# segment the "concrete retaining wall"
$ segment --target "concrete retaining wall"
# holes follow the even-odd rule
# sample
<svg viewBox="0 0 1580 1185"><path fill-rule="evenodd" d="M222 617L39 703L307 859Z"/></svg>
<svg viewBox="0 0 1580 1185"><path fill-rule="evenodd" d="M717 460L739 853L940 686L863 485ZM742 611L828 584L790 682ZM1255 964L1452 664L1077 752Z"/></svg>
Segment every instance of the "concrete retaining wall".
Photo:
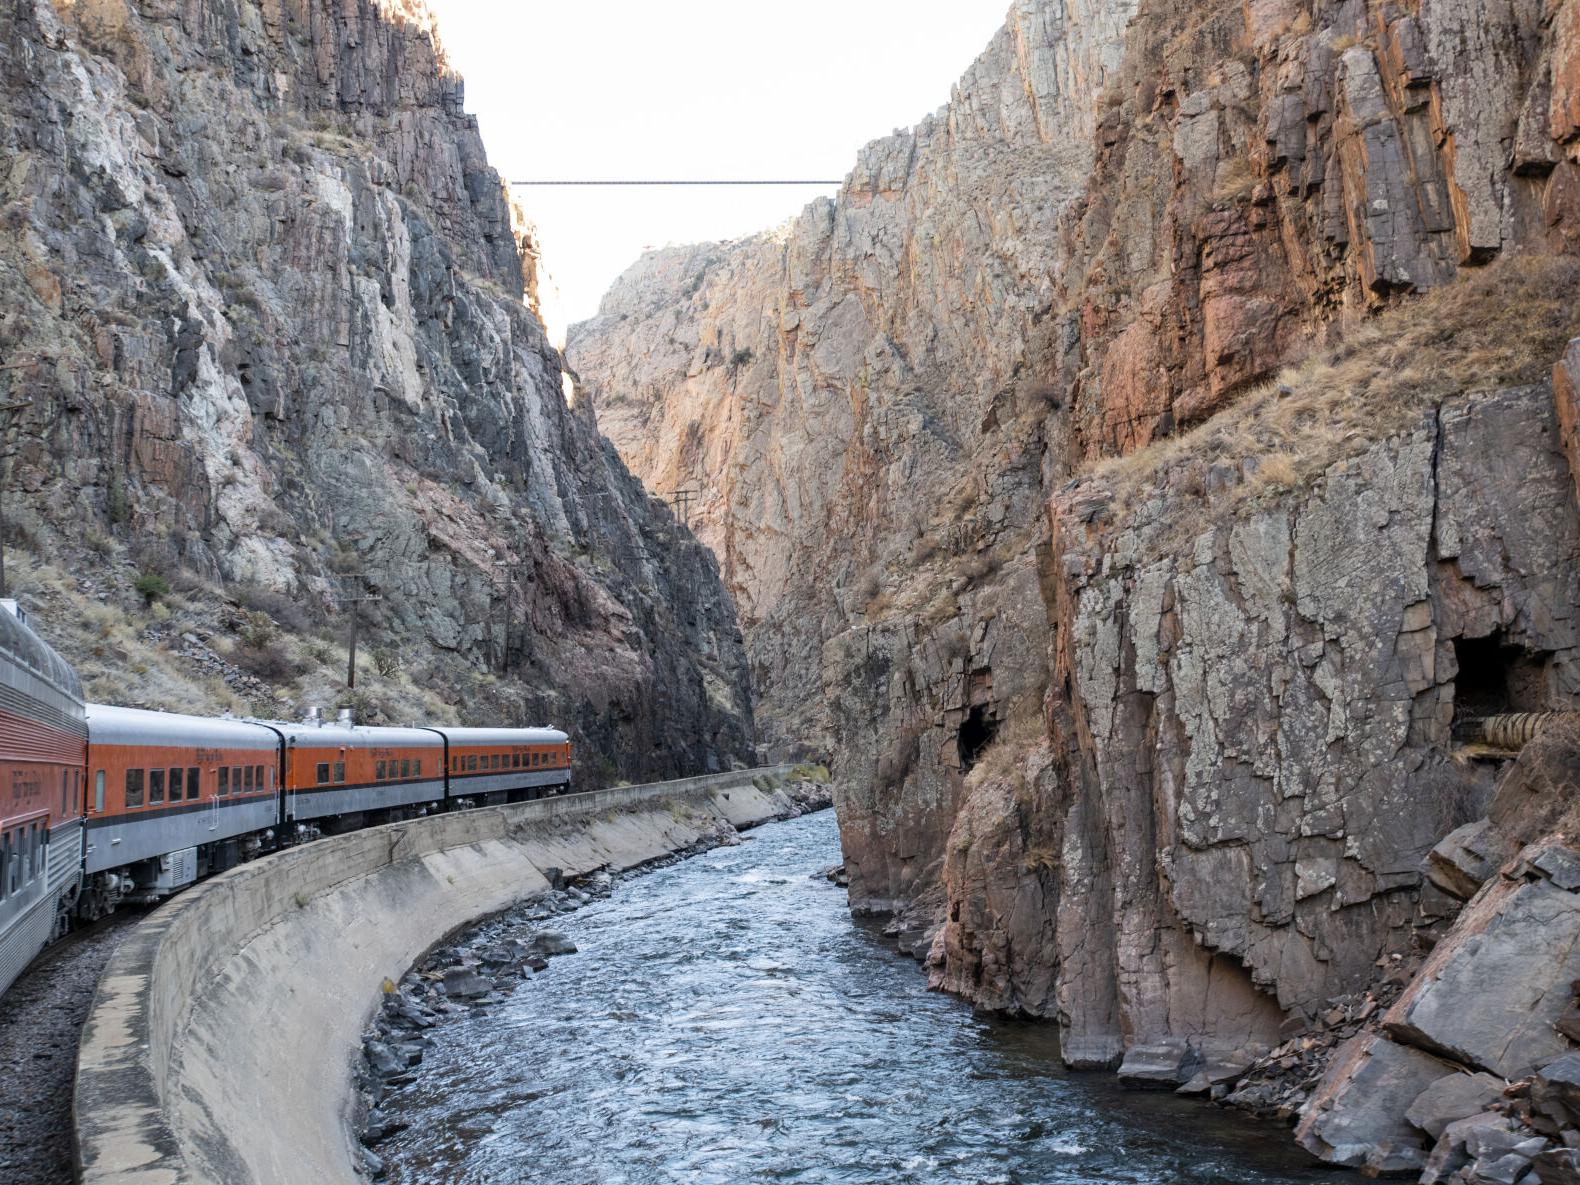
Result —
<svg viewBox="0 0 1580 1185"><path fill-rule="evenodd" d="M74 1112L81 1181L95 1185L354 1185L353 1146L347 1125L352 1063L386 977L396 981L430 946L455 929L547 888L544 868L559 867L568 875L635 866L688 846L723 820L742 828L781 815L792 805L784 792L756 790L753 776L787 772L783 766L438 816L325 839L248 863L189 890L158 910L122 944L106 968L80 1041Z"/></svg>

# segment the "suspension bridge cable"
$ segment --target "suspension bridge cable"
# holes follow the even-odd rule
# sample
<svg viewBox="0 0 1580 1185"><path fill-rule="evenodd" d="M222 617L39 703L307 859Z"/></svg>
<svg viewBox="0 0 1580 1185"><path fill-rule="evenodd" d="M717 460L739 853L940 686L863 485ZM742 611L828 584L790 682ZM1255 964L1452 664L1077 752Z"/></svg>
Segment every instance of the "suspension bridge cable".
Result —
<svg viewBox="0 0 1580 1185"><path fill-rule="evenodd" d="M753 179L603 179L599 180L513 180L508 183L513 186L536 187L569 186L830 186L844 184L840 179L825 180Z"/></svg>

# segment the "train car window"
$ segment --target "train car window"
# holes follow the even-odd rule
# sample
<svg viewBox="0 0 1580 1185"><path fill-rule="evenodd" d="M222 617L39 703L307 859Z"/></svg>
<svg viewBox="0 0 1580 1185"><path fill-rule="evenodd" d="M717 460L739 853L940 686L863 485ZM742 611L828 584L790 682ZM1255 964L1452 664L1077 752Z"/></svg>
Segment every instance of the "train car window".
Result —
<svg viewBox="0 0 1580 1185"><path fill-rule="evenodd" d="M254 767L250 766L242 767L242 771L244 792L250 794L255 790Z"/></svg>
<svg viewBox="0 0 1580 1185"><path fill-rule="evenodd" d="M318 763L316 767L316 782L321 785L329 783L329 767L328 763Z"/></svg>
<svg viewBox="0 0 1580 1185"><path fill-rule="evenodd" d="M345 761L334 762L334 781L337 783L344 783L346 779L345 774Z"/></svg>
<svg viewBox="0 0 1580 1185"><path fill-rule="evenodd" d="M172 803L183 801L184 769L177 767L169 770L169 798Z"/></svg>
<svg viewBox="0 0 1580 1185"><path fill-rule="evenodd" d="M398 776L401 778L408 778L410 775L410 763L409 759L404 759L399 762L399 772Z"/></svg>
<svg viewBox="0 0 1580 1185"><path fill-rule="evenodd" d="M126 771L125 780L125 804L128 808L141 807L144 803L144 786L145 772L140 769L131 769Z"/></svg>
<svg viewBox="0 0 1580 1185"><path fill-rule="evenodd" d="M38 824L34 821L29 827L28 848L29 856L28 879L36 879L39 874L41 862L39 858L40 853Z"/></svg>
<svg viewBox="0 0 1580 1185"><path fill-rule="evenodd" d="M422 777L422 759L414 759L413 766L413 775L417 777Z"/></svg>
<svg viewBox="0 0 1580 1185"><path fill-rule="evenodd" d="M201 774L198 768L188 767L186 778L186 798L190 801L198 798L200 794L200 782Z"/></svg>
<svg viewBox="0 0 1580 1185"><path fill-rule="evenodd" d="M148 773L148 803L151 805L163 803L165 798L165 769L151 769Z"/></svg>
<svg viewBox="0 0 1580 1185"><path fill-rule="evenodd" d="M386 779L387 762L384 760L377 760L375 767L375 779L381 781Z"/></svg>
<svg viewBox="0 0 1580 1185"><path fill-rule="evenodd" d="M217 796L229 796L229 767L220 767L218 771Z"/></svg>
<svg viewBox="0 0 1580 1185"><path fill-rule="evenodd" d="M242 777L242 767L230 767L231 794L241 794L243 786Z"/></svg>
<svg viewBox="0 0 1580 1185"><path fill-rule="evenodd" d="M271 790L275 787L275 769L271 766L267 768L267 788Z"/></svg>
<svg viewBox="0 0 1580 1185"><path fill-rule="evenodd" d="M9 833L0 834L0 902L4 901L9 895L10 849L11 842Z"/></svg>
<svg viewBox="0 0 1580 1185"><path fill-rule="evenodd" d="M264 766L260 765L254 767L254 788L260 792L265 789Z"/></svg>
<svg viewBox="0 0 1580 1185"><path fill-rule="evenodd" d="M102 813L105 808L106 775L104 770L97 770L95 777L94 806L95 813Z"/></svg>

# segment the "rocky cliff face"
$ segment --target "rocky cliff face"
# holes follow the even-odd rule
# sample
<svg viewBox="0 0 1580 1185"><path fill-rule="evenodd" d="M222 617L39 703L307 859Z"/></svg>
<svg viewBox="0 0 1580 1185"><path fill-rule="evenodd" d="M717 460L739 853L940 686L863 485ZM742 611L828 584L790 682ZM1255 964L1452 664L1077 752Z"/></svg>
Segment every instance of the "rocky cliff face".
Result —
<svg viewBox="0 0 1580 1185"><path fill-rule="evenodd" d="M839 755L842 832L854 906L894 912L902 946L927 959L934 982L996 1008L1058 1018L1072 1063L1131 1066L1131 1078L1180 1082L1205 1060L1222 1083L1280 1034L1412 961L1459 909L1422 876L1428 850L1485 808L1497 767L1454 760L1469 720L1492 712L1576 707L1576 619L1573 366L1553 368L1579 326L1575 307L1577 6L1567 3L1260 3L1230 8L1164 0L1073 6L1022 0L941 113L866 150L841 191L771 235L647 255L610 292L598 318L574 329L569 354L622 453L650 486L701 488L699 528L737 594L770 731L820 740Z"/></svg>
<svg viewBox="0 0 1580 1185"><path fill-rule="evenodd" d="M45 630L88 669L91 691L149 702L204 707L200 676L249 659L285 690L284 702L245 682L252 710L288 710L332 690L328 642L277 641L276 629L342 632L345 594L366 594L364 648L379 657L356 703L377 714L431 713L560 723L581 742L589 778L693 773L751 755L751 708L739 630L712 558L630 477L572 387L536 313L535 243L487 159L423 5L403 0L22 1L0 11L0 307L0 394L21 401L6 500L33 562L23 588L45 603ZM76 628L106 605L132 620Z"/></svg>

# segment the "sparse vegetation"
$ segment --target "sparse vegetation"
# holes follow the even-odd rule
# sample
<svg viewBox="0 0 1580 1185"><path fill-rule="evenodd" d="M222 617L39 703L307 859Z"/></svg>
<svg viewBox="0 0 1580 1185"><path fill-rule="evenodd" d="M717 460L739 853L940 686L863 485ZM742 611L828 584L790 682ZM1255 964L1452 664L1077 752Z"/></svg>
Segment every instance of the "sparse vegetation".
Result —
<svg viewBox="0 0 1580 1185"><path fill-rule="evenodd" d="M1160 498L1159 513L1186 530L1199 520L1203 502L1219 517L1258 495L1303 484L1338 461L1419 423L1424 414L1450 396L1533 383L1547 378L1566 341L1580 333L1580 259L1516 255L1472 273L1460 281L1399 304L1353 328L1338 345L1319 350L1194 429L1089 467L1084 476L1113 493L1113 513L1126 514L1147 498Z"/></svg>
<svg viewBox="0 0 1580 1185"><path fill-rule="evenodd" d="M230 661L242 669L269 683L287 683L303 673L304 667L291 657L283 646L272 643L255 644L244 643L234 648L229 657Z"/></svg>
<svg viewBox="0 0 1580 1185"><path fill-rule="evenodd" d="M124 481L118 476L112 476L108 484L106 494L106 514L111 524L122 525L128 522L131 516L130 500L127 494Z"/></svg>
<svg viewBox="0 0 1580 1185"><path fill-rule="evenodd" d="M136 577L134 584L135 591L141 596L145 604L150 606L170 593L170 584L164 576L156 572L144 570Z"/></svg>

